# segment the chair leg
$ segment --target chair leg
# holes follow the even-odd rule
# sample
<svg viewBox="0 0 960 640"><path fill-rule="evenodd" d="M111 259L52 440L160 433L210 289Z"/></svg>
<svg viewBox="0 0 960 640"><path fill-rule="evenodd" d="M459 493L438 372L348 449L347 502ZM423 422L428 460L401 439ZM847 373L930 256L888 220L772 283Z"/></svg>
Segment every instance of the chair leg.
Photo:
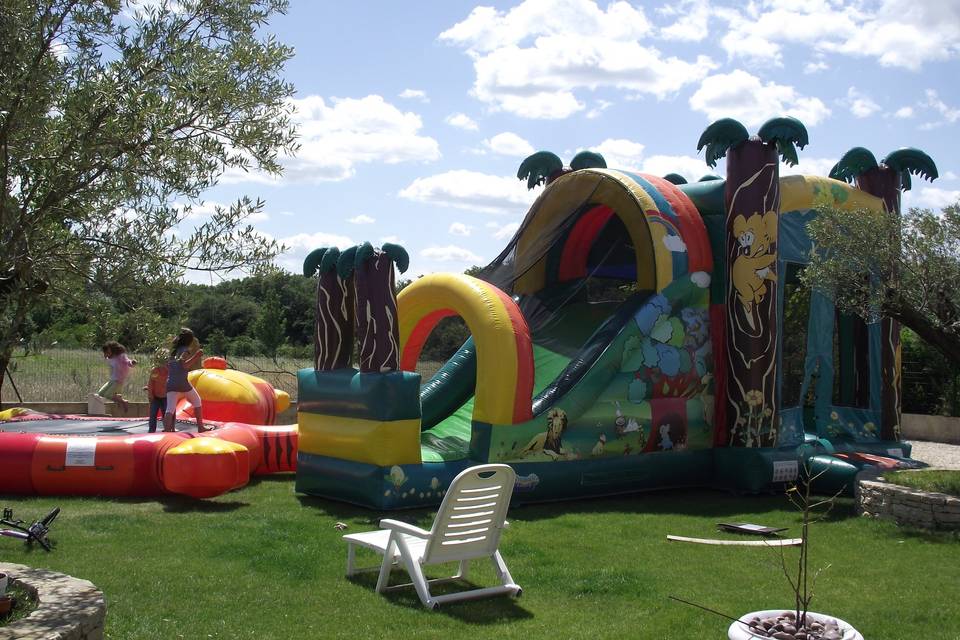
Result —
<svg viewBox="0 0 960 640"><path fill-rule="evenodd" d="M436 604L431 596L428 583L420 564L410 552L405 541L401 535L397 542L401 558L422 603L429 608L434 608Z"/></svg>
<svg viewBox="0 0 960 640"><path fill-rule="evenodd" d="M355 575L355 569L354 565L355 561L355 548L352 542L348 541L347 564L346 576L349 577Z"/></svg>
<svg viewBox="0 0 960 640"><path fill-rule="evenodd" d="M511 585L515 583L498 549L490 558L498 577L503 585Z"/></svg>
<svg viewBox="0 0 960 640"><path fill-rule="evenodd" d="M392 568L393 562L394 549L396 545L394 538L394 534L392 532L385 550L376 588L377 593L382 593L386 587L389 580L389 576Z"/></svg>
<svg viewBox="0 0 960 640"><path fill-rule="evenodd" d="M467 579L468 575L469 567L469 560L461 560L459 563L459 568L458 573L453 577L460 579Z"/></svg>

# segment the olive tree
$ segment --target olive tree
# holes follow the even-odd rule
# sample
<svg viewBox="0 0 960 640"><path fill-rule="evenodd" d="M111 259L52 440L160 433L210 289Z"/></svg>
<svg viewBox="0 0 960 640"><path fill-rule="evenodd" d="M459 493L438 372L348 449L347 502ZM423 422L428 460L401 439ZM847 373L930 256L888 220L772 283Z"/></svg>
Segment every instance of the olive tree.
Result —
<svg viewBox="0 0 960 640"><path fill-rule="evenodd" d="M960 203L945 207L939 214L927 209L912 208L902 216L886 211L845 211L828 208L819 209L808 230L817 248L803 276L805 283L828 292L842 311L856 314L869 320L882 316L893 318L912 330L956 365L960 366L960 262Z"/></svg>
<svg viewBox="0 0 960 640"><path fill-rule="evenodd" d="M249 267L271 259L281 247L256 232L247 222L265 203L245 198L202 217L193 213L202 195L228 170L280 172L279 156L296 150L290 99L294 88L282 78L283 65L293 52L266 32L270 16L286 10L286 0L4 0L0 18L0 247L0 382L30 310L51 295L78 303L107 296L122 309L134 310L155 293L180 281L187 270L225 270Z"/></svg>

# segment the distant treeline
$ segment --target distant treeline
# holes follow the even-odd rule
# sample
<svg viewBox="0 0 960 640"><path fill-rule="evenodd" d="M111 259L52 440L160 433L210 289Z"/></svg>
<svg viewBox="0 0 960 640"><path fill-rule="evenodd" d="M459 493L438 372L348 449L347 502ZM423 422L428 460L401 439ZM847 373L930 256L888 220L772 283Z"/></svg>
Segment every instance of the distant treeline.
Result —
<svg viewBox="0 0 960 640"><path fill-rule="evenodd" d="M49 347L96 349L107 340L118 340L131 351L148 352L164 346L167 338L181 326L190 327L200 339L206 353L219 355L312 358L316 279L273 269L244 278L224 281L215 285L188 284L166 291L157 291L153 299L133 301L114 300L104 297L93 299L82 309L50 299L31 315L22 345L29 351L40 351ZM445 360L461 345L468 335L466 325L458 318L447 318L438 325L425 346L422 356L424 360ZM398 290L409 284L409 280L400 280Z"/></svg>

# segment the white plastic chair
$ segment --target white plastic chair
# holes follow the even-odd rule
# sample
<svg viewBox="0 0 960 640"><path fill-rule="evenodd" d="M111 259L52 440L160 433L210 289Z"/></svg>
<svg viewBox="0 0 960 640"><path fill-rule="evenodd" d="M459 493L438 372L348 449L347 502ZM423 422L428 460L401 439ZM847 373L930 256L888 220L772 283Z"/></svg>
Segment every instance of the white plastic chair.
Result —
<svg viewBox="0 0 960 640"><path fill-rule="evenodd" d="M453 480L442 502L430 532L400 521L385 519L380 521L381 530L342 536L348 542L347 577L376 568L359 569L355 567L355 545L368 548L383 556L376 588L377 593L413 585L423 605L433 609L446 602L502 595L520 596L522 590L513 580L498 549L501 533L508 525L505 519L517 475L510 466L502 464L485 464L466 469ZM480 588L435 596L430 594L430 585L467 579L469 561L481 558L490 558L501 584L493 587ZM426 580L423 566L459 562L459 569L455 576ZM390 572L394 565L402 565L413 582L387 587Z"/></svg>

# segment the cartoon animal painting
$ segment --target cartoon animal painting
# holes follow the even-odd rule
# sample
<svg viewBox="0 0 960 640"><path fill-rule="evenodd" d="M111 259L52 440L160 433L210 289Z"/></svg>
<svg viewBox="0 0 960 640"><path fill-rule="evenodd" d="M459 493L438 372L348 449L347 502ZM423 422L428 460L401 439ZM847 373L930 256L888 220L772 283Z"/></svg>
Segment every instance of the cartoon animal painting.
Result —
<svg viewBox="0 0 960 640"><path fill-rule="evenodd" d="M687 424L685 419L681 415L674 413L670 413L663 417L655 431L656 435L656 441L655 448L659 450L681 450L686 448L687 444Z"/></svg>
<svg viewBox="0 0 960 640"><path fill-rule="evenodd" d="M599 457L603 456L606 442L606 438L605 434L601 433L599 437L598 441L594 446L591 452L591 456L595 457Z"/></svg>
<svg viewBox="0 0 960 640"><path fill-rule="evenodd" d="M567 455L562 446L561 435L566 430L568 421L566 413L562 409L554 408L548 413L547 422L547 430L534 436L520 453L521 458L532 454L543 453L554 460Z"/></svg>
<svg viewBox="0 0 960 640"><path fill-rule="evenodd" d="M734 218L733 229L739 245L738 254L733 263L731 274L733 283L749 324L753 328L753 306L763 299L767 290L766 281L776 281L777 276L774 272L775 254L770 253L770 245L777 240L778 217L776 211L769 211L763 214L755 213L748 217L739 214Z"/></svg>

